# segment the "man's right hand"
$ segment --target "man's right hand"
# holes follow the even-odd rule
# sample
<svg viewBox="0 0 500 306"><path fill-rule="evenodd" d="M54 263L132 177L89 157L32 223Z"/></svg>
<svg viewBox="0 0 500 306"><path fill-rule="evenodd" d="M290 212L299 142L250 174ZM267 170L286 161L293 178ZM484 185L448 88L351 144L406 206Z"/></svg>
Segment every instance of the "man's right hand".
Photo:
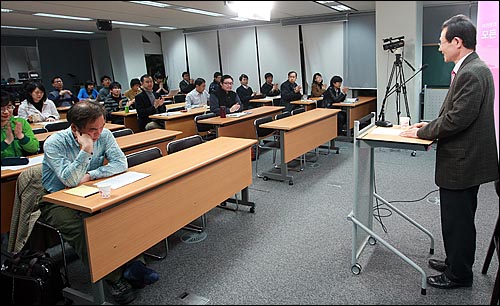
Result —
<svg viewBox="0 0 500 306"><path fill-rule="evenodd" d="M162 98L157 98L159 99L155 99L154 103L154 107L157 108L161 106L161 104L162 106L164 102Z"/></svg>
<svg viewBox="0 0 500 306"><path fill-rule="evenodd" d="M89 134L81 133L80 131L76 131L76 134L77 142L81 145L81 149L86 152L88 153L92 153L93 151L93 141Z"/></svg>

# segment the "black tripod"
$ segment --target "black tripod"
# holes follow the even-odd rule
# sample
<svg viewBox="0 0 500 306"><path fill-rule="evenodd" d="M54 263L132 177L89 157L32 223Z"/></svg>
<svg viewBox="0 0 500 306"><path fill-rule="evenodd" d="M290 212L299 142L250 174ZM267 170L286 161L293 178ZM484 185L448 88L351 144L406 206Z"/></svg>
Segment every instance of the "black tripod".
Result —
<svg viewBox="0 0 500 306"><path fill-rule="evenodd" d="M396 54L396 59L393 64L392 70L390 75L382 105L378 120L376 123L377 126L390 127L392 126L392 123L388 121L385 121L385 106L387 98L393 93L396 92L396 100L397 120L398 126L401 112L401 90L404 97L407 117L411 119L408 102L406 86L406 82L403 69L402 60L404 60L410 67L414 72L415 70L406 60L402 58L401 54ZM395 83L392 88L391 85L394 76L395 78Z"/></svg>

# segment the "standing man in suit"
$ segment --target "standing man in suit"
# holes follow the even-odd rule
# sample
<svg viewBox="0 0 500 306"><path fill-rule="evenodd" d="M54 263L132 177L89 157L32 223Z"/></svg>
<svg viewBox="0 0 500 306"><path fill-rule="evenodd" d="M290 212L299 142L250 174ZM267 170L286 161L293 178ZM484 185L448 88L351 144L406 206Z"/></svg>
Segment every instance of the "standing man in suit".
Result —
<svg viewBox="0 0 500 306"><path fill-rule="evenodd" d="M427 139L438 139L436 158L435 180L440 189L441 220L446 260L429 259L430 267L443 273L435 276L430 276L426 279L430 286L442 289L448 289L460 287L471 287L473 282L472 267L475 259L476 231L474 222L477 205L477 193L481 184L497 180L499 176L498 169L498 160L494 121L494 97L495 93L493 77L489 68L478 56L475 51L476 43L476 28L467 16L457 15L444 22L441 29L439 49L443 54L445 62L454 62L451 84L438 118L428 123L416 123L400 135L407 137Z"/></svg>
<svg viewBox="0 0 500 306"><path fill-rule="evenodd" d="M151 76L147 74L140 77L142 88L142 92L138 94L135 98L135 106L137 110L137 113L139 129L142 131L158 128L164 128L164 122L157 120L153 120L148 117L151 115L166 112L166 106L163 104L164 102L159 93L153 91L153 80Z"/></svg>
<svg viewBox="0 0 500 306"><path fill-rule="evenodd" d="M290 111L293 109L294 105L290 103L292 101L301 100L302 96L302 87L296 83L297 75L296 71L290 71L288 74L288 80L281 84L281 105L286 107L284 111Z"/></svg>

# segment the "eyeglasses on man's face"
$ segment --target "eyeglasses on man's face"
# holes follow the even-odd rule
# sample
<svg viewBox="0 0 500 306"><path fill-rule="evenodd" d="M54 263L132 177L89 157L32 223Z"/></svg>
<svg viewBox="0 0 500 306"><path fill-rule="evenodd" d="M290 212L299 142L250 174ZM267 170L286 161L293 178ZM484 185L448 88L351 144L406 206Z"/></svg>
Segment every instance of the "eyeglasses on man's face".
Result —
<svg viewBox="0 0 500 306"><path fill-rule="evenodd" d="M11 105L6 105L8 106L2 106L1 108L1 112L11 111L14 110L15 106Z"/></svg>
<svg viewBox="0 0 500 306"><path fill-rule="evenodd" d="M233 85L233 82L223 82L224 85Z"/></svg>

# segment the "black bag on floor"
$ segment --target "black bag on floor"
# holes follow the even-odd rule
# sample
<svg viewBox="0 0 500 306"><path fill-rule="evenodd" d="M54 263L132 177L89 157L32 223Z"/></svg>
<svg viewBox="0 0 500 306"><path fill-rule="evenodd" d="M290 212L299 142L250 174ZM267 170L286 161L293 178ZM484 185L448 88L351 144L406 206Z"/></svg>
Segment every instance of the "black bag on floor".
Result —
<svg viewBox="0 0 500 306"><path fill-rule="evenodd" d="M13 258L7 258L2 265L1 270L1 290L2 288L1 301L2 305L8 304L25 305L51 305L55 304L63 299L62 290L64 286L59 264L48 254L42 251L37 251L27 250L14 254Z"/></svg>

